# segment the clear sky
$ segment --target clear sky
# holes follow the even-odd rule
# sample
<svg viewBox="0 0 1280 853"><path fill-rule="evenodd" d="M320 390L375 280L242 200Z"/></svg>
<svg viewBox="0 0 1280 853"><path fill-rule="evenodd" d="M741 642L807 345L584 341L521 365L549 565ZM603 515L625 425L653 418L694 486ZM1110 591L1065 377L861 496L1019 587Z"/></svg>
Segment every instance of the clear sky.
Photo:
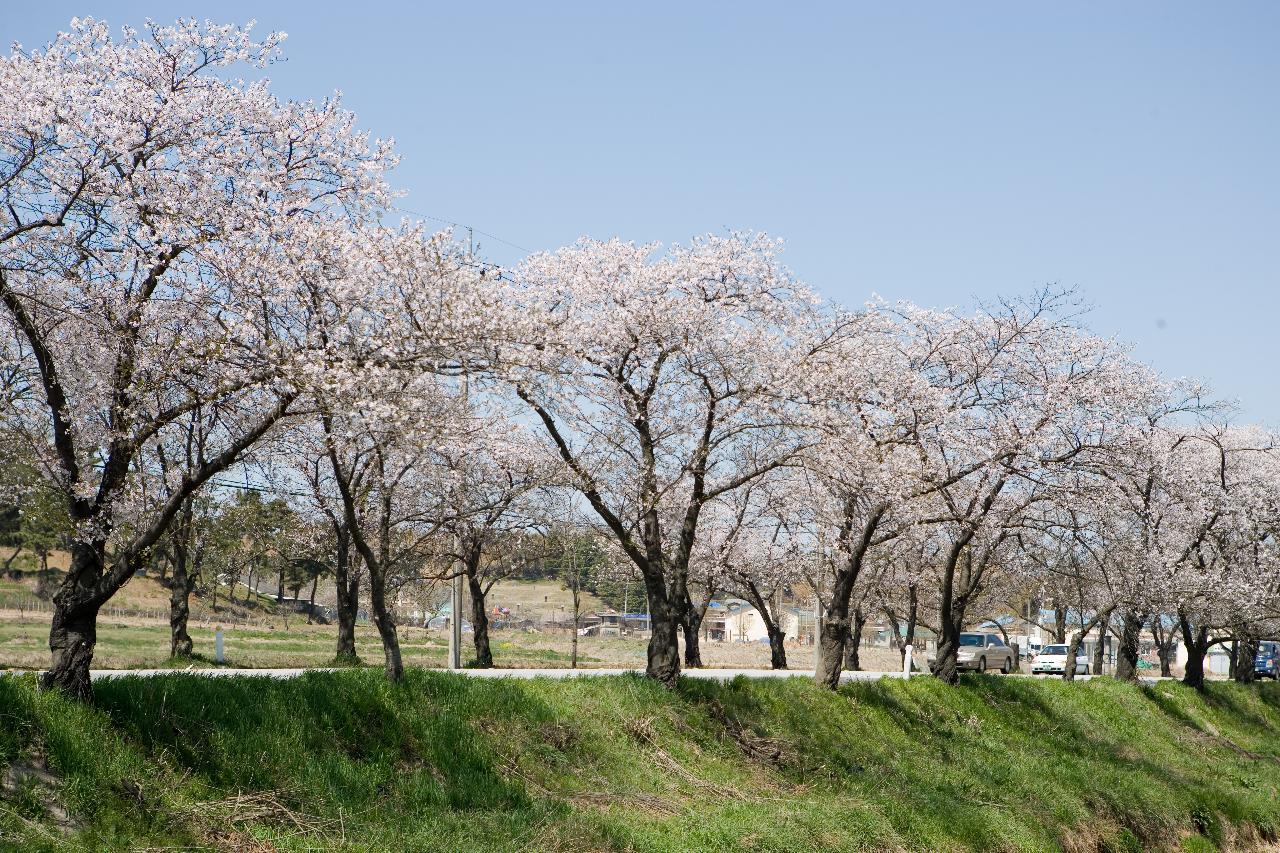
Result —
<svg viewBox="0 0 1280 853"><path fill-rule="evenodd" d="M0 41L40 46L78 14L122 24L194 15L287 31L286 62L270 70L278 94L320 98L337 89L374 135L394 137L404 161L394 176L409 210L475 227L483 254L500 263L586 235L669 242L723 229L757 229L787 239L786 263L806 282L838 301L858 304L873 294L931 305L964 305L1053 283L1077 286L1095 309L1088 322L1097 331L1133 342L1138 356L1168 374L1198 376L1241 405L1242 417L1280 427L1280 148L1280 2L977 3L567 3L352 3L47 0L0 7Z"/></svg>

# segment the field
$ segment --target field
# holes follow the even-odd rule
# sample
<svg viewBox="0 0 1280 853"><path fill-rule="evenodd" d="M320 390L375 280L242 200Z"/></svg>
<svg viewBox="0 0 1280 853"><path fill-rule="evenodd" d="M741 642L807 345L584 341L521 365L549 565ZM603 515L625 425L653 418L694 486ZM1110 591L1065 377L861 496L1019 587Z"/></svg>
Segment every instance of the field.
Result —
<svg viewBox="0 0 1280 853"><path fill-rule="evenodd" d="M257 668L325 666L333 660L337 629L332 625L308 625L304 616L278 611L271 595L252 596L252 606L245 606L243 585L233 603L223 596L215 613L206 599L193 596L190 628L196 659L181 666L213 666L215 629L223 629L226 666ZM168 591L153 578L134 577L101 614L94 667L114 669L157 668L169 665ZM25 573L18 579L0 578L0 669L39 669L48 665L49 604L36 595L39 583L35 573ZM496 665L504 667L553 667L570 665L571 633L561 628L495 630L490 634ZM499 583L490 594L491 603L511 609L513 616L537 621L561 619L571 612L570 594L554 581L510 582ZM579 664L583 667L644 667L646 640L630 637L580 637ZM399 630L405 664L412 666L445 667L447 663L447 632L402 624ZM761 668L770 665L767 645L707 642L702 649L707 666ZM364 623L357 627L357 652L366 663L379 665L383 657L376 631ZM886 649L866 649L866 669L899 669L898 655ZM794 667L812 667L813 647L796 644L787 649ZM603 602L584 594L583 613L603 610ZM469 658L472 636L464 634L464 661Z"/></svg>
<svg viewBox="0 0 1280 853"><path fill-rule="evenodd" d="M223 625L226 666L255 668L325 666L334 659L335 627L308 624L294 616L286 629L279 624ZM100 621L94 667L106 669L156 668L169 665L169 626L157 620L123 617ZM566 631L539 631L499 630L491 634L496 665L504 667L528 667L569 666L571 640ZM48 666L48 614L0 611L0 669L36 669ZM585 637L579 640L579 665L583 667L644 667L646 640L637 637L607 638ZM445 631L400 626L403 660L409 666L444 667L447 663L447 639ZM768 667L768 648L759 644L705 643L704 659L709 667ZM201 622L190 627L196 658L181 666L213 666L215 625ZM370 626L357 627L357 652L365 663L380 665L383 653L375 630ZM867 668L899 668L897 653L882 649L869 649L864 656ZM790 651L795 667L812 667L812 647L796 646ZM471 634L464 634L464 662L470 653Z"/></svg>
<svg viewBox="0 0 1280 853"><path fill-rule="evenodd" d="M85 849L532 851L662 853L689 851L1095 851L1276 849L1280 815L1280 687L1215 684L1203 695L1169 682L1143 688L1101 679L1082 684L969 676L955 689L927 678L848 685L835 695L804 681L684 682L673 692L634 676L571 680L491 681L413 670L402 685L387 685L376 672L356 670L279 681L240 677L213 680L183 673L99 683L94 709L35 691L31 676L0 678L0 765L7 768L0 804L0 848L23 851Z"/></svg>

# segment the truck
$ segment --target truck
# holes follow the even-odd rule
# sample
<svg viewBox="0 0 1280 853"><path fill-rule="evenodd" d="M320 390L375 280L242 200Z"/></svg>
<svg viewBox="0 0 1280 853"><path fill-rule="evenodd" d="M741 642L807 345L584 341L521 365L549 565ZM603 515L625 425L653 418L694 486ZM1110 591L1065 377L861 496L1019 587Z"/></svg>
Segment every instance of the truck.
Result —
<svg viewBox="0 0 1280 853"><path fill-rule="evenodd" d="M1275 680L1280 680L1280 642L1274 641L1263 641L1259 643L1254 668L1258 677L1269 677Z"/></svg>

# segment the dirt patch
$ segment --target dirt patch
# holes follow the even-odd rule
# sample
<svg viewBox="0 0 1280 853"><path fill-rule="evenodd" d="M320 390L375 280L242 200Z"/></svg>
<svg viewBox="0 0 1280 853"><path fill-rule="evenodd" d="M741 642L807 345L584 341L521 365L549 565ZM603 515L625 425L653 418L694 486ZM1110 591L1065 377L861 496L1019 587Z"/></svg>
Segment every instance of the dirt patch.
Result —
<svg viewBox="0 0 1280 853"><path fill-rule="evenodd" d="M750 796L729 785L711 782L700 777L690 771L659 744L652 717L640 717L627 724L627 732L635 741L648 747L648 755L652 761L675 778L706 796L722 799L739 800L750 800Z"/></svg>
<svg viewBox="0 0 1280 853"><path fill-rule="evenodd" d="M42 753L38 753L26 759L13 762L5 766L0 778L0 796L7 800L26 803L42 812L43 822L51 825L60 833L68 833L75 829L75 822L61 801L61 777L50 769Z"/></svg>
<svg viewBox="0 0 1280 853"><path fill-rule="evenodd" d="M747 729L725 711L719 701L714 700L707 706L709 716L723 727L725 731L738 746L746 757L755 762L778 768L794 763L795 758L784 742L776 739L759 736Z"/></svg>
<svg viewBox="0 0 1280 853"><path fill-rule="evenodd" d="M578 735L572 728L558 723L544 723L538 730L540 736L543 741L562 752L567 750L578 742Z"/></svg>
<svg viewBox="0 0 1280 853"><path fill-rule="evenodd" d="M236 794L222 799L194 803L176 813L200 829L202 836L223 849L240 851L245 850L264 853L278 849L271 843L254 838L244 830L244 825L253 823L270 825L304 837L340 840L342 846L345 842L345 827L342 820L318 817L292 808L284 804L285 795L277 792L253 792Z"/></svg>

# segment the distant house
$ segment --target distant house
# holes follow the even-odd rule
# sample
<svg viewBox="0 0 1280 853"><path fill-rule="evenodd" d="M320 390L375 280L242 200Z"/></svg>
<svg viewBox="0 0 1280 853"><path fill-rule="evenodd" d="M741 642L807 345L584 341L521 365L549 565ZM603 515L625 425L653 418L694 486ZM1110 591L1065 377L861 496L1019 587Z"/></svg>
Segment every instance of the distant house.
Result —
<svg viewBox="0 0 1280 853"><path fill-rule="evenodd" d="M724 620L724 633L726 641L735 642L756 642L767 641L768 635L764 621L757 609L752 606L738 609L727 615Z"/></svg>
<svg viewBox="0 0 1280 853"><path fill-rule="evenodd" d="M732 642L768 642L768 633L764 620L756 607L744 606L733 610L726 615L724 620L726 640ZM778 627L784 632L787 640L804 644L813 644L815 637L815 617L812 609L793 606L784 606L777 614Z"/></svg>
<svg viewBox="0 0 1280 853"><path fill-rule="evenodd" d="M745 609L751 609L749 603L741 599L733 598L722 600L713 600L708 604L701 623L702 639L715 642L731 641L731 620L735 614Z"/></svg>
<svg viewBox="0 0 1280 853"><path fill-rule="evenodd" d="M609 608L609 610L587 616L582 620L586 627L579 631L585 635L618 636L624 633L645 632L650 631L650 619L648 613L620 613Z"/></svg>

